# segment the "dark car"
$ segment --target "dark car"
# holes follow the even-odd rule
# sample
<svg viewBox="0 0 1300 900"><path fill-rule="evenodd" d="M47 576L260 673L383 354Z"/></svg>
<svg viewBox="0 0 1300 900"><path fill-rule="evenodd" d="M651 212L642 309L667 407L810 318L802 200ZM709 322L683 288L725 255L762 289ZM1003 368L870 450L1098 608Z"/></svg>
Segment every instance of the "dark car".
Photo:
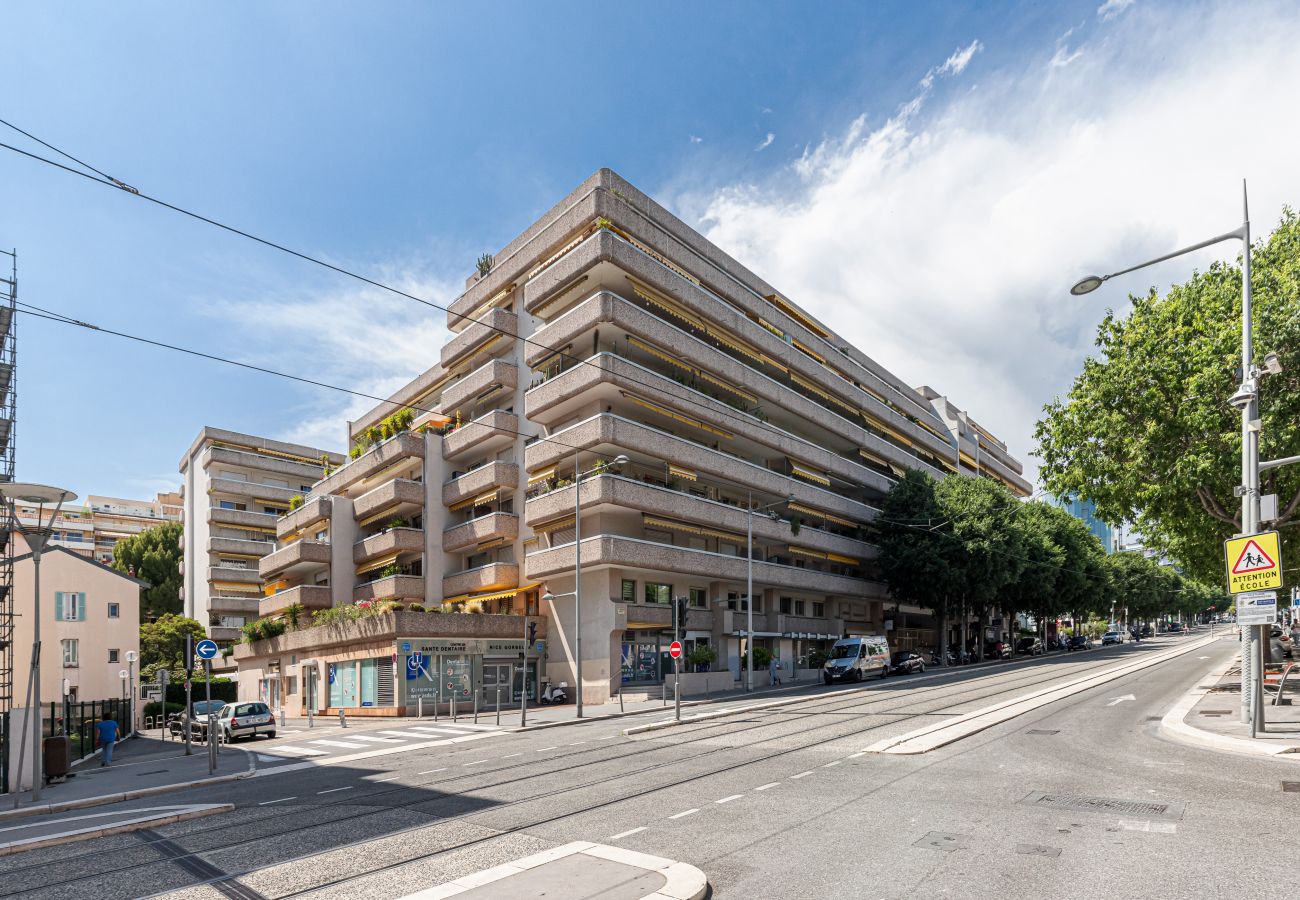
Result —
<svg viewBox="0 0 1300 900"><path fill-rule="evenodd" d="M900 650L893 653L890 659L889 666L889 674L906 674L914 672L925 672L925 662L920 655L912 651Z"/></svg>
<svg viewBox="0 0 1300 900"><path fill-rule="evenodd" d="M1010 659L1012 655L1012 650L1011 645L1001 641L990 641L985 643L984 652L985 659Z"/></svg>
<svg viewBox="0 0 1300 900"><path fill-rule="evenodd" d="M1043 642L1039 639L1035 637L1025 637L1018 640L1015 646L1015 653L1023 655L1040 655L1046 652Z"/></svg>
<svg viewBox="0 0 1300 900"><path fill-rule="evenodd" d="M1076 635L1066 639L1066 651L1083 650L1088 650L1092 648L1091 640L1086 635Z"/></svg>
<svg viewBox="0 0 1300 900"><path fill-rule="evenodd" d="M1168 627L1168 632L1172 634L1179 634L1183 632L1183 625L1180 623L1170 623Z"/></svg>
<svg viewBox="0 0 1300 900"><path fill-rule="evenodd" d="M226 705L225 701L215 700L210 701L202 700L191 703L192 715L188 715L183 711L175 713L168 717L167 726L171 734L175 736L183 736L187 725L191 728L192 735L205 740L209 713L217 717Z"/></svg>
<svg viewBox="0 0 1300 900"><path fill-rule="evenodd" d="M1148 638L1152 637L1154 633L1152 627L1149 625L1145 625L1141 627L1140 636L1144 638Z"/></svg>

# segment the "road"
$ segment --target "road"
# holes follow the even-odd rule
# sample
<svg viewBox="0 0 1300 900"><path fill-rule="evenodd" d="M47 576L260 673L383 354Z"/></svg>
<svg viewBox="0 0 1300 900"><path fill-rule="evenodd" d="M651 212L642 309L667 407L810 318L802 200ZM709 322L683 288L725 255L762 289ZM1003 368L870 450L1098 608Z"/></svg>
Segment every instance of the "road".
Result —
<svg viewBox="0 0 1300 900"><path fill-rule="evenodd" d="M1158 738L1154 721L1216 661L1229 657L1237 645L1223 640L1058 701L924 755L900 756L863 752L878 740L1186 643L1186 637L986 668L811 690L796 703L629 737L622 730L646 717L534 731L299 767L244 781L167 795L170 803L233 802L233 813L0 859L0 896L117 898L160 894L185 898L396 897L575 839L597 841L689 862L705 871L718 897L764 897L1263 897L1289 892L1295 866L1270 862L1289 850L1300 811L1300 793L1282 792L1290 763L1228 758ZM1067 798L1105 798L1125 805L1099 808Z"/></svg>

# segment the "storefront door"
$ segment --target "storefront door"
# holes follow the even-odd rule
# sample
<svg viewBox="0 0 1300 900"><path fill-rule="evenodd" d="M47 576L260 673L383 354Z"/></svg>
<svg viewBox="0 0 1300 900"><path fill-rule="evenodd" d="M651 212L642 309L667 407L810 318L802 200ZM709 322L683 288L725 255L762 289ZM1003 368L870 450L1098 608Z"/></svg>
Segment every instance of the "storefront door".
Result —
<svg viewBox="0 0 1300 900"><path fill-rule="evenodd" d="M661 679L660 659L661 653L657 637L634 639L622 643L621 681L625 684L642 683L658 683Z"/></svg>
<svg viewBox="0 0 1300 900"><path fill-rule="evenodd" d="M481 708L489 710L495 709L498 703L508 706L512 703L511 692L511 676L515 666L508 663L485 662L482 666L482 687L480 703Z"/></svg>

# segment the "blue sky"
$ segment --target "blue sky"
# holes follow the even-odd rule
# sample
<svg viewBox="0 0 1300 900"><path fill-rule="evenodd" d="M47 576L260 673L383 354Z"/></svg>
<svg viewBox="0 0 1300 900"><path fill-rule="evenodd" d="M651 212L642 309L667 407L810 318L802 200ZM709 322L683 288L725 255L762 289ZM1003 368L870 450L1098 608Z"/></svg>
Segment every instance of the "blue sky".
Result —
<svg viewBox="0 0 1300 900"><path fill-rule="evenodd" d="M501 246L600 165L615 167L914 384L933 382L1028 457L1034 414L1076 371L1100 312L1063 303L1055 290L1083 270L1120 265L1237 224L1237 178L1251 176L1260 225L1275 221L1282 202L1300 203L1300 184L1283 150L1297 145L1279 105L1299 95L1287 56L1299 34L1288 4L1257 4L1245 16L1216 5L1089 0L1085 3L229 4L8 4L0 116L149 193L445 302L455 295L478 254ZM101 324L375 392L389 391L436 360L443 317L126 196L0 151L0 246L19 248L21 299ZM202 424L341 446L349 399L35 319L20 318L18 476L96 493L141 497L179 482L176 463ZM1167 284L1210 256L1157 272ZM1251 97L1230 105L1233 79L1246 79ZM5 143L32 146L3 128ZM1252 34L1232 22L1266 23Z"/></svg>

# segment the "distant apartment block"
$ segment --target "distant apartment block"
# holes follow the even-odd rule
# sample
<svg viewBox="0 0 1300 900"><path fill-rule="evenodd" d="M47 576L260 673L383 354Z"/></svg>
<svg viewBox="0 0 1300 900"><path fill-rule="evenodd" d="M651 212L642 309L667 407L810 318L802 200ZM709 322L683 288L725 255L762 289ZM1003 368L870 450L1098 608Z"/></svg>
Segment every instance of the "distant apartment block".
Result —
<svg viewBox="0 0 1300 900"><path fill-rule="evenodd" d="M1059 497L1052 497L1053 503L1085 524L1089 530L1099 541L1107 553L1131 549L1121 544L1122 530L1114 527L1097 517L1095 504L1091 501L1070 495Z"/></svg>
<svg viewBox="0 0 1300 900"><path fill-rule="evenodd" d="M134 500L94 495L88 496L84 502L65 507L54 521L50 546L63 548L105 564L112 564L116 544L124 538L135 535L168 521L181 521L181 498L178 492L157 493L153 500ZM18 515L23 524L36 525L36 510L19 505Z"/></svg>
<svg viewBox="0 0 1300 900"><path fill-rule="evenodd" d="M258 599L262 592L257 563L274 549L277 517L289 511L292 499L310 491L326 468L339 465L345 457L319 449L205 426L181 460L183 524L183 607L185 615L204 623L211 638L225 645L238 639L244 623L258 616Z"/></svg>

